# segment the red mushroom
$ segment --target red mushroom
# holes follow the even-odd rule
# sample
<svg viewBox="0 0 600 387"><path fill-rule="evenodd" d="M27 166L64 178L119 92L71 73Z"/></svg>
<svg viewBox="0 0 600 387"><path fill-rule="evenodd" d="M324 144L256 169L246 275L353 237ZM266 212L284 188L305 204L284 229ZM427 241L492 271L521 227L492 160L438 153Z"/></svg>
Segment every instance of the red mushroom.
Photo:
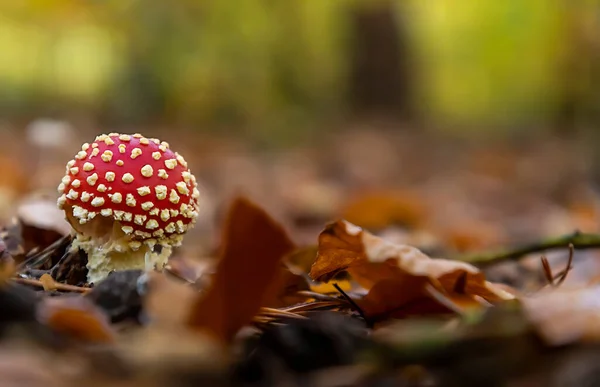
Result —
<svg viewBox="0 0 600 387"><path fill-rule="evenodd" d="M85 143L74 159L67 163L66 174L58 188L59 194L58 207L64 210L66 218L76 232L73 248L82 248L88 255L88 282L93 283L104 279L112 270L163 268L174 247L179 246L186 231L194 225L198 214L198 202L199 194L195 177L191 173L183 157L169 149L168 143L155 139L146 138L139 134L132 135L111 133L98 136L92 144Z"/></svg>

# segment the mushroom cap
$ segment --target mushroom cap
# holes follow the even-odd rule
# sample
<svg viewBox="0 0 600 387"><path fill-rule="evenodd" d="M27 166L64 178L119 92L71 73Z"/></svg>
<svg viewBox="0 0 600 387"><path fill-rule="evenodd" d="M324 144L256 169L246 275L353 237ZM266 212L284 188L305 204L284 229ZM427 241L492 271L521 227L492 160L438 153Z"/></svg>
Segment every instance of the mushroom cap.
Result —
<svg viewBox="0 0 600 387"><path fill-rule="evenodd" d="M198 205L199 193L196 180L189 170L183 157L169 148L169 144L156 139L145 138L140 134L131 135L111 133L98 136L91 144L85 143L75 157L67 163L65 175L58 187L59 197L57 204L59 208L66 211L67 218L75 229L90 222L96 217L119 222L122 232L130 237L134 244L144 242L177 245L188 228L193 227L198 215Z"/></svg>

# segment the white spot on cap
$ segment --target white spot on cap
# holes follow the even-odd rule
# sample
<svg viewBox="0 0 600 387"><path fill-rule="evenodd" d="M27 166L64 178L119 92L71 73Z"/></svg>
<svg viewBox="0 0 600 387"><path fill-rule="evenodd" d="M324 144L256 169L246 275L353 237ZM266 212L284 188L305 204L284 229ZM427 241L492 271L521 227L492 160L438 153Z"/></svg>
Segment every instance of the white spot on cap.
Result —
<svg viewBox="0 0 600 387"><path fill-rule="evenodd" d="M96 207L100 207L105 204L105 199L102 197L96 197L92 200L91 204L92 206Z"/></svg>
<svg viewBox="0 0 600 387"><path fill-rule="evenodd" d="M149 214L153 216L157 216L159 213L159 209L155 207L153 208L149 211Z"/></svg>
<svg viewBox="0 0 600 387"><path fill-rule="evenodd" d="M141 149L136 147L131 152L130 158L133 159L134 159L142 155L142 151Z"/></svg>
<svg viewBox="0 0 600 387"><path fill-rule="evenodd" d="M133 215L133 214L129 212L125 212L123 218L124 221L130 221L128 222L132 221Z"/></svg>
<svg viewBox="0 0 600 387"><path fill-rule="evenodd" d="M83 151L79 151L75 157L76 158L80 160L82 160L86 158L87 156L87 152Z"/></svg>
<svg viewBox="0 0 600 387"><path fill-rule="evenodd" d="M67 199L65 194L62 194L57 200L57 205L59 209L63 209L64 205L65 204Z"/></svg>
<svg viewBox="0 0 600 387"><path fill-rule="evenodd" d="M101 209L100 213L102 214L100 215L107 217L112 215L113 211L111 208L103 208L105 209Z"/></svg>
<svg viewBox="0 0 600 387"><path fill-rule="evenodd" d="M131 136L130 136L126 134L123 134L119 136L119 138L122 142L123 141L127 142L131 140Z"/></svg>
<svg viewBox="0 0 600 387"><path fill-rule="evenodd" d="M168 159L164 161L166 168L170 169L174 169L177 165L177 160L175 159Z"/></svg>
<svg viewBox="0 0 600 387"><path fill-rule="evenodd" d="M135 241L132 241L128 242L128 246L132 249L130 250L136 251L141 247L142 243L139 241L133 240Z"/></svg>
<svg viewBox="0 0 600 387"><path fill-rule="evenodd" d="M198 189L196 188L194 188L192 194L192 198L197 199L200 197L200 193Z"/></svg>
<svg viewBox="0 0 600 387"><path fill-rule="evenodd" d="M169 201L175 204L176 204L179 202L180 198L179 196L174 189L171 189L171 191L169 197Z"/></svg>
<svg viewBox="0 0 600 387"><path fill-rule="evenodd" d="M140 196L144 196L150 194L151 192L151 190L149 186L145 186L137 188L137 191Z"/></svg>
<svg viewBox="0 0 600 387"><path fill-rule="evenodd" d="M150 201L146 201L148 202L144 202L141 204L141 208L146 211L150 210L154 205L154 203Z"/></svg>
<svg viewBox="0 0 600 387"><path fill-rule="evenodd" d="M145 177L151 177L153 174L153 169L149 164L145 165L141 168L141 174Z"/></svg>
<svg viewBox="0 0 600 387"><path fill-rule="evenodd" d="M189 190L185 182L180 182L176 183L177 190L180 194L185 195L189 195Z"/></svg>
<svg viewBox="0 0 600 387"><path fill-rule="evenodd" d="M154 160L159 160L161 157L161 153L156 151L152 153L152 156Z"/></svg>
<svg viewBox="0 0 600 387"><path fill-rule="evenodd" d="M168 191L166 186L164 185L156 185L155 188L156 196L158 200L162 200L166 199L167 193Z"/></svg>
<svg viewBox="0 0 600 387"><path fill-rule="evenodd" d="M125 173L122 177L122 181L126 183L130 183L133 182L134 178L132 174L130 173Z"/></svg>
<svg viewBox="0 0 600 387"><path fill-rule="evenodd" d="M138 224L139 225L143 225L147 217L146 215L142 215L136 214L134 217L134 223Z"/></svg>
<svg viewBox="0 0 600 387"><path fill-rule="evenodd" d="M84 202L88 202L90 200L91 196L87 191L83 191L81 195L81 201Z"/></svg>
<svg viewBox="0 0 600 387"><path fill-rule="evenodd" d="M108 182L112 182L114 181L116 176L114 172L110 172L110 171L105 173L105 178Z"/></svg>
<svg viewBox="0 0 600 387"><path fill-rule="evenodd" d="M169 210L167 209L163 209L162 211L161 209L160 216L161 220L165 221L165 222L169 220L170 219Z"/></svg>
<svg viewBox="0 0 600 387"><path fill-rule="evenodd" d="M94 164L90 163L91 162L86 162L85 164L84 162L83 169L85 171L92 171L94 168Z"/></svg>
<svg viewBox="0 0 600 387"><path fill-rule="evenodd" d="M69 184L71 180L71 177L67 175L66 175L62 178L61 182L66 185L67 184Z"/></svg>
<svg viewBox="0 0 600 387"><path fill-rule="evenodd" d="M133 195L134 194L128 193L126 196L126 204L131 207L135 207L136 205L136 200Z"/></svg>
<svg viewBox="0 0 600 387"><path fill-rule="evenodd" d="M77 218L86 218L87 216L88 211L85 209L79 206L75 205L72 209L73 216Z"/></svg>
<svg viewBox="0 0 600 387"><path fill-rule="evenodd" d="M79 168L77 167L71 167L69 170L71 174L75 175L76 174L79 172Z"/></svg>
<svg viewBox="0 0 600 387"><path fill-rule="evenodd" d="M64 183L63 185L62 181L57 188L58 193L63 193L66 187Z"/></svg>
<svg viewBox="0 0 600 387"><path fill-rule="evenodd" d="M97 188L97 191L100 192L106 192L107 188L106 185L102 184L99 184Z"/></svg>
<svg viewBox="0 0 600 387"><path fill-rule="evenodd" d="M169 233L172 233L176 231L175 224L176 223L171 222L165 227L165 231Z"/></svg>
<svg viewBox="0 0 600 387"><path fill-rule="evenodd" d="M187 168L188 165L184 158L180 155L177 155L176 158L179 163L184 167Z"/></svg>
<svg viewBox="0 0 600 387"><path fill-rule="evenodd" d="M113 155L112 151L108 150L105 150L102 155L101 158L104 162L110 162L112 159Z"/></svg>
<svg viewBox="0 0 600 387"><path fill-rule="evenodd" d="M89 143L85 143L83 144L81 149L84 151L87 151L89 149L90 145Z"/></svg>
<svg viewBox="0 0 600 387"><path fill-rule="evenodd" d="M123 154L126 152L126 145L124 144L120 144L118 147L120 153Z"/></svg>
<svg viewBox="0 0 600 387"><path fill-rule="evenodd" d="M139 139L140 144L147 145L149 145L150 142L148 138L143 137Z"/></svg>
<svg viewBox="0 0 600 387"><path fill-rule="evenodd" d="M191 173L188 171L183 171L181 175L182 175L183 180L187 183L191 180Z"/></svg>
<svg viewBox="0 0 600 387"><path fill-rule="evenodd" d="M91 158L97 156L99 154L99 150L98 148L94 148L91 153L90 159Z"/></svg>
<svg viewBox="0 0 600 387"><path fill-rule="evenodd" d="M155 229L159 227L159 225L157 221L153 219L150 219L146 224L145 228L146 227L148 229Z"/></svg>
<svg viewBox="0 0 600 387"><path fill-rule="evenodd" d="M122 226L121 229L125 234L131 234L133 231L133 227L129 226Z"/></svg>
<svg viewBox="0 0 600 387"><path fill-rule="evenodd" d="M77 179L76 179L71 182L71 186L76 188L80 187L81 183L81 181Z"/></svg>
<svg viewBox="0 0 600 387"><path fill-rule="evenodd" d="M76 200L78 198L79 194L78 192L72 189L71 189L67 195L67 198L74 200Z"/></svg>
<svg viewBox="0 0 600 387"><path fill-rule="evenodd" d="M123 166L124 164L123 160L117 160L116 163L117 166Z"/></svg>
<svg viewBox="0 0 600 387"><path fill-rule="evenodd" d="M158 176L163 179L168 179L169 175L167 174L165 169L159 169L158 172Z"/></svg>
<svg viewBox="0 0 600 387"><path fill-rule="evenodd" d="M109 137L108 137L104 139L105 144L108 145L114 145L114 141Z"/></svg>
<svg viewBox="0 0 600 387"><path fill-rule="evenodd" d="M97 173L93 173L92 175L88 176L86 180L89 185L94 186L96 183L98 179L98 177Z"/></svg>
<svg viewBox="0 0 600 387"><path fill-rule="evenodd" d="M164 230L162 229L161 229L154 231L152 234L153 236L158 237L162 237L164 234Z"/></svg>
<svg viewBox="0 0 600 387"><path fill-rule="evenodd" d="M120 210L114 210L114 216L116 220L122 220L125 212Z"/></svg>
<svg viewBox="0 0 600 387"><path fill-rule="evenodd" d="M122 202L122 194L118 192L112 194L111 199L112 202L117 204Z"/></svg>
<svg viewBox="0 0 600 387"><path fill-rule="evenodd" d="M75 164L76 163L75 160L70 160L67 164L67 168L73 167Z"/></svg>

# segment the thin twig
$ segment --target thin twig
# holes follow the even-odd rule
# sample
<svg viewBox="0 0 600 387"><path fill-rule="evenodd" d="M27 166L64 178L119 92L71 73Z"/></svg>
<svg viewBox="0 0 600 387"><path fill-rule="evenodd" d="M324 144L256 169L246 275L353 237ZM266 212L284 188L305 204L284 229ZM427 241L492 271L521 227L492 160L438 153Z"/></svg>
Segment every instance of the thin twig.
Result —
<svg viewBox="0 0 600 387"><path fill-rule="evenodd" d="M91 288L81 287L56 282L54 285L57 290L72 292L87 293L91 291ZM44 284L40 280L28 278L12 278L12 281L25 285L33 286L41 288L44 288Z"/></svg>
<svg viewBox="0 0 600 387"><path fill-rule="evenodd" d="M296 313L289 312L289 311L277 309L265 307L261 307L259 314L262 315L272 317L283 318L287 318L304 319L305 317L300 315Z"/></svg>
<svg viewBox="0 0 600 387"><path fill-rule="evenodd" d="M555 277L553 273L550 265L546 257L547 256L542 255L540 258L543 270L544 276L546 280L548 285L552 286L556 285L554 283L554 279Z"/></svg>
<svg viewBox="0 0 600 387"><path fill-rule="evenodd" d="M368 328L372 328L374 326L366 316L362 309L345 293L337 283L334 283L333 285L347 301L351 304L354 309L358 312L365 322Z"/></svg>
<svg viewBox="0 0 600 387"><path fill-rule="evenodd" d="M571 244L578 249L583 249L600 248L600 234L595 234L577 232L563 236L551 238L532 244L510 250L506 250L494 252L471 254L457 257L458 260L474 264L483 265L491 264L505 260L516 260L530 253L541 252L548 250L563 248Z"/></svg>
<svg viewBox="0 0 600 387"><path fill-rule="evenodd" d="M569 254L568 261L566 267L559 276L555 286L559 286L563 283L571 269L572 269L572 264L574 257L574 248L573 244L569 244Z"/></svg>

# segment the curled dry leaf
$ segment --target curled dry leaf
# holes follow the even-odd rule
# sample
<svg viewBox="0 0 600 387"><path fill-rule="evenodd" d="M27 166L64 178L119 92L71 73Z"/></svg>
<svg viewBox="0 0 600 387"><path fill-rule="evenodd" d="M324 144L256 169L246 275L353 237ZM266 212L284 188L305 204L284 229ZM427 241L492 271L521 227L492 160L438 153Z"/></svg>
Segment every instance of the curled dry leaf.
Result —
<svg viewBox="0 0 600 387"><path fill-rule="evenodd" d="M233 203L229 211L222 238L222 254L211 283L205 294L194 302L189 313L188 325L196 329L208 331L224 341L230 341L241 327L249 323L262 306L273 306L280 305L288 287L297 288L290 280L293 276L282 268L284 256L294 250L295 246L282 227L277 223L261 208L244 198L238 198Z"/></svg>
<svg viewBox="0 0 600 387"><path fill-rule="evenodd" d="M319 237L319 249L317 259L313 265L310 274L314 280L327 282L340 271L347 271L362 286L370 290L368 294L357 302L367 316L375 318L386 316L398 317L418 313L431 313L455 311L470 307L511 299L515 297L485 280L485 276L475 267L467 263L443 259L432 259L412 246L393 244L375 236L348 222L341 220L328 225ZM453 302L449 309L448 300Z"/></svg>

